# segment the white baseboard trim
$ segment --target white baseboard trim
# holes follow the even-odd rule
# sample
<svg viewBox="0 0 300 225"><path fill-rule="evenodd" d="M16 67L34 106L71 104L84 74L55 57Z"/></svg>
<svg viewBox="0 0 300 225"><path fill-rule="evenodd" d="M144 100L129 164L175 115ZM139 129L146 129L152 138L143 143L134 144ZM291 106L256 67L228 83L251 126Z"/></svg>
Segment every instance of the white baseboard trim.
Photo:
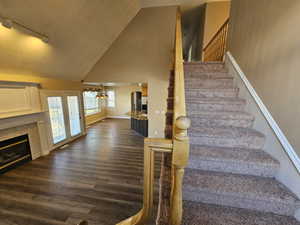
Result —
<svg viewBox="0 0 300 225"><path fill-rule="evenodd" d="M67 140L61 142L57 144L51 146L50 148L50 152L54 150L56 150L60 148L65 145L67 145L72 142L86 135L84 131L83 133L80 134Z"/></svg>
<svg viewBox="0 0 300 225"><path fill-rule="evenodd" d="M300 173L300 159L292 146L289 142L287 138L282 131L261 99L258 95L253 87L234 58L229 51L228 53L227 51L227 55L231 63L236 71L239 75L241 79L258 106L268 123L277 137L283 148L289 157L296 169L297 169L298 173Z"/></svg>
<svg viewBox="0 0 300 225"><path fill-rule="evenodd" d="M108 117L105 116L100 118L99 118L91 122L86 124L86 128L88 128L92 126L94 124L106 119Z"/></svg>
<svg viewBox="0 0 300 225"><path fill-rule="evenodd" d="M105 118L118 119L129 119L132 117L128 116L108 116Z"/></svg>

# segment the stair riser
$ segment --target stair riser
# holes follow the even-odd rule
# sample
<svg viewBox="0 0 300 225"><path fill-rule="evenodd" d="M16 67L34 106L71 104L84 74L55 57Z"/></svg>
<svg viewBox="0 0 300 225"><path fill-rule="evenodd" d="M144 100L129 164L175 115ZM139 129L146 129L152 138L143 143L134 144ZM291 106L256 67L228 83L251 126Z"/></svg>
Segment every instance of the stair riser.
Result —
<svg viewBox="0 0 300 225"><path fill-rule="evenodd" d="M245 119L211 119L201 118L201 116L197 117L190 117L192 124L193 127L221 127L226 126L239 127L248 128L253 126L253 120Z"/></svg>
<svg viewBox="0 0 300 225"><path fill-rule="evenodd" d="M169 110L173 110L174 108L174 99L172 98L168 98L167 101L167 109Z"/></svg>
<svg viewBox="0 0 300 225"><path fill-rule="evenodd" d="M172 125L173 123L173 113L166 113L166 124L168 125Z"/></svg>
<svg viewBox="0 0 300 225"><path fill-rule="evenodd" d="M193 88L230 88L232 87L233 89L233 80L231 79L194 79L189 79L185 81L185 85L186 89Z"/></svg>
<svg viewBox="0 0 300 225"><path fill-rule="evenodd" d="M194 144L212 146L220 147L237 148L261 149L263 148L265 142L265 138L264 137L250 136L234 138L227 138L215 137L195 136L199 134L195 134L191 133L189 134L190 138L190 144Z"/></svg>
<svg viewBox="0 0 300 225"><path fill-rule="evenodd" d="M209 111L243 111L245 107L245 104L234 104L230 103L226 104L208 103L203 103L199 104L195 103L187 103L188 113L189 111L191 115L192 112Z"/></svg>
<svg viewBox="0 0 300 225"><path fill-rule="evenodd" d="M206 190L200 191L202 190L194 190L186 186L183 191L183 199L196 202L206 203L225 206L248 209L267 212L271 212L276 214L289 216L293 216L296 210L294 205L290 204L285 204L278 202L272 201L268 201L256 199L251 199L243 198L243 196L233 196L228 194L216 193L211 193Z"/></svg>
<svg viewBox="0 0 300 225"><path fill-rule="evenodd" d="M237 174L248 175L260 176L267 177L274 177L278 170L277 166L273 166L258 164L249 163L234 161L219 161L207 159L201 159L197 158L196 160L193 159L193 155L191 155L190 158L188 168L195 169L212 171L219 172L225 172Z"/></svg>
<svg viewBox="0 0 300 225"><path fill-rule="evenodd" d="M174 96L174 87L169 87L168 90L168 96L169 98L173 98Z"/></svg>
<svg viewBox="0 0 300 225"><path fill-rule="evenodd" d="M193 91L189 90L186 90L186 98L195 98L200 97L198 98L205 97L218 97L233 98L238 96L238 91L237 89L233 89L229 91L222 91L222 89L218 90L220 91L216 90L213 91L209 90L197 90Z"/></svg>
<svg viewBox="0 0 300 225"><path fill-rule="evenodd" d="M167 125L165 129L165 137L168 139L172 138L172 126L171 125Z"/></svg>

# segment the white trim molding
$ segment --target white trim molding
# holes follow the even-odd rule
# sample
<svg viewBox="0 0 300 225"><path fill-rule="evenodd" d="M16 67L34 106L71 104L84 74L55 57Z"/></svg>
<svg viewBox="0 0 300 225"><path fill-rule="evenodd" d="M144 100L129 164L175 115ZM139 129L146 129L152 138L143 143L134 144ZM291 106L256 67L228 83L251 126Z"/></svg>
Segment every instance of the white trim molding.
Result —
<svg viewBox="0 0 300 225"><path fill-rule="evenodd" d="M132 117L128 116L108 116L105 118L118 119L129 119Z"/></svg>
<svg viewBox="0 0 300 225"><path fill-rule="evenodd" d="M255 101L261 112L267 121L269 125L272 129L280 143L292 162L296 169L297 169L298 173L300 173L300 159L293 147L290 143L287 138L282 131L261 99L256 92L254 88L251 84L234 58L230 52L227 52L227 56L230 62L238 74L251 95Z"/></svg>

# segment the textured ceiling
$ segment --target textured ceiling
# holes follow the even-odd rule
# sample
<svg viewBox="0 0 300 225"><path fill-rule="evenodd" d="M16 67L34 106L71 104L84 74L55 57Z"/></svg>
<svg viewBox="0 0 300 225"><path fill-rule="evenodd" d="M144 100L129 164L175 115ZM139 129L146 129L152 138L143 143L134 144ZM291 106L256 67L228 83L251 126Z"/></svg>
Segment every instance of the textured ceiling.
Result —
<svg viewBox="0 0 300 225"><path fill-rule="evenodd" d="M0 26L0 75L19 74L27 75L25 74L53 77L58 77L73 80L81 80L107 50L140 9L140 0L29 0L0 0L0 15L14 20L34 30L47 35L51 41L47 44L44 43L16 30L9 30Z"/></svg>

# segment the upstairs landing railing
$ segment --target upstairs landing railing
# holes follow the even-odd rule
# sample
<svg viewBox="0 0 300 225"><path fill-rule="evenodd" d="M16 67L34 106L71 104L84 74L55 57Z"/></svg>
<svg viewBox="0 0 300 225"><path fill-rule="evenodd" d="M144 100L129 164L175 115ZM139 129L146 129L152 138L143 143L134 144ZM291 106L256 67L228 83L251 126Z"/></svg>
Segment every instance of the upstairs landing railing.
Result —
<svg viewBox="0 0 300 225"><path fill-rule="evenodd" d="M144 181L143 208L135 215L117 224L118 225L146 225L152 214L153 206L154 174L154 157L157 152L168 154L171 154L171 184L171 189L168 212L164 221L167 221L167 225L180 225L182 220L182 186L184 171L189 159L189 139L187 135L187 130L190 126L190 121L186 116L185 93L183 60L181 20L181 14L179 8L176 17L175 45L174 68L175 77L174 80L174 98L173 121L172 127L173 133L172 139L146 138L144 142ZM165 187L161 186L160 192L163 192ZM164 208L164 206L160 205L159 208ZM161 200L160 204L165 204ZM160 221L158 218L156 221Z"/></svg>
<svg viewBox="0 0 300 225"><path fill-rule="evenodd" d="M203 50L203 60L204 62L213 61L223 61L226 50L227 39L228 33L229 21L229 17L220 28Z"/></svg>

